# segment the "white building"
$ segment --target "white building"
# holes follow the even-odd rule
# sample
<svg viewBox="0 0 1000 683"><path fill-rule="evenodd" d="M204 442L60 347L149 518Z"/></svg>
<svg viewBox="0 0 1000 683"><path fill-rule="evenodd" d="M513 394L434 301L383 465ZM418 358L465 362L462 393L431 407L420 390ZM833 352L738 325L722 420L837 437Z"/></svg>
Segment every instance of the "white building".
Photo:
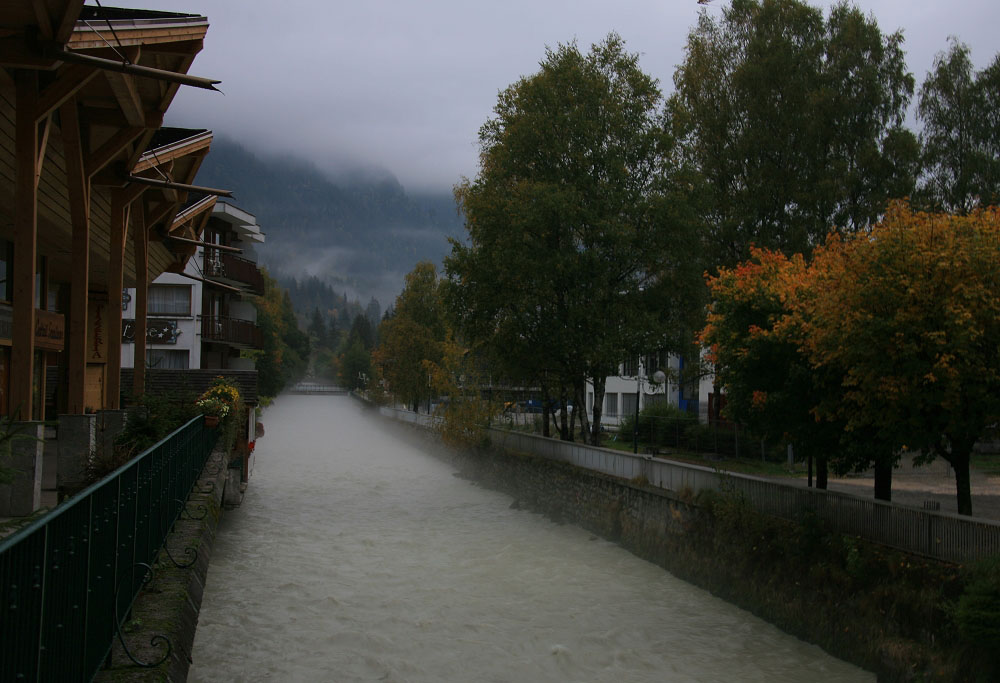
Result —
<svg viewBox="0 0 1000 683"><path fill-rule="evenodd" d="M665 401L697 417L704 422L708 420L710 397L713 391L712 375L704 376L681 384L679 380L684 369L684 360L678 356L662 352L644 355L620 364L618 368L618 374L607 377L601 421L602 425L609 427L617 427L625 416L635 415L637 395L640 410L655 402ZM587 385L587 412L592 415L594 396L592 383ZM667 377L663 383L656 383L652 378L659 369Z"/></svg>
<svg viewBox="0 0 1000 683"><path fill-rule="evenodd" d="M144 365L148 369L213 369L254 370L254 362L242 351L261 348L260 333L251 294L263 294L263 278L257 266L256 245L264 242L264 236L253 215L233 205L210 197L191 204L178 216L189 221L192 213L204 211L206 222L195 258L189 259L183 273L164 272L148 286L146 350ZM122 368L135 368L136 362L134 355L134 289L123 293Z"/></svg>

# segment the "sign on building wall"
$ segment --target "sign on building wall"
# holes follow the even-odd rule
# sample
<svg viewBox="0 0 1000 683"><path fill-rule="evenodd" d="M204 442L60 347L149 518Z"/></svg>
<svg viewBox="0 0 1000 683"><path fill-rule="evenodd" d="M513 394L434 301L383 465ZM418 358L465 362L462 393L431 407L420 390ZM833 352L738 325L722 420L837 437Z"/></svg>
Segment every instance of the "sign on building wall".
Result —
<svg viewBox="0 0 1000 683"><path fill-rule="evenodd" d="M108 352L107 307L107 302L100 302L91 300L88 304L87 337L87 362L92 363L107 363Z"/></svg>
<svg viewBox="0 0 1000 683"><path fill-rule="evenodd" d="M147 320L146 335L146 342L156 344L177 344L178 338L181 333L176 320ZM135 330L136 324L134 319L123 319L122 334L122 343L135 343Z"/></svg>
<svg viewBox="0 0 1000 683"><path fill-rule="evenodd" d="M64 347L65 329L64 315L36 308L35 313L35 327L34 344L36 349L51 351L62 351ZM0 342L8 346L11 342L13 327L13 312L11 307L7 305L0 305Z"/></svg>
<svg viewBox="0 0 1000 683"><path fill-rule="evenodd" d="M62 351L64 346L65 331L64 316L58 313L36 309L35 314L35 348L52 351Z"/></svg>

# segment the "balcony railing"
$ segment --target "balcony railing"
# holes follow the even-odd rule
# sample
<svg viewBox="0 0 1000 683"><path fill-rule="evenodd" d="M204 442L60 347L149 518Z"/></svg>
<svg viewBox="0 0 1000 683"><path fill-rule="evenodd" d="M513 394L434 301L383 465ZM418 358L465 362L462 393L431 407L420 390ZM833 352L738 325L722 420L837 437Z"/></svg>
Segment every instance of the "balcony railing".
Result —
<svg viewBox="0 0 1000 683"><path fill-rule="evenodd" d="M204 272L207 277L221 278L246 285L254 294L264 295L264 282L262 274L254 262L227 252L222 252L206 247L204 263Z"/></svg>
<svg viewBox="0 0 1000 683"><path fill-rule="evenodd" d="M167 561L161 553L171 528L178 519L216 441L216 431L203 428L203 419L200 415L99 482L0 543L0 681L90 681L108 657L114 637L158 559ZM168 645L162 636L152 639L161 648Z"/></svg>
<svg viewBox="0 0 1000 683"><path fill-rule="evenodd" d="M254 323L250 321L232 318L225 316L202 316L202 337L204 341L212 341L224 343L240 347L258 349L262 348L262 337L260 328Z"/></svg>

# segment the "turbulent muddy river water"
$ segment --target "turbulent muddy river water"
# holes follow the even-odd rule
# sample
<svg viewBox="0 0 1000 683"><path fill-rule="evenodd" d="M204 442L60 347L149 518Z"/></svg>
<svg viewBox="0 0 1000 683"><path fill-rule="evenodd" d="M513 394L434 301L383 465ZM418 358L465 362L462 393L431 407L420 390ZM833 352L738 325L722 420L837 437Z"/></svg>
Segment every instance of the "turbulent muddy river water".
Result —
<svg viewBox="0 0 1000 683"><path fill-rule="evenodd" d="M511 499L453 476L451 466L427 454L428 443L408 443L408 433L367 412L349 397L281 396L263 417L268 434L258 442L255 472L242 507L224 514L213 554L193 652L192 681L292 681L487 682L778 681L875 681L875 676L836 659L737 608L572 525L559 525L528 511L510 509Z"/></svg>

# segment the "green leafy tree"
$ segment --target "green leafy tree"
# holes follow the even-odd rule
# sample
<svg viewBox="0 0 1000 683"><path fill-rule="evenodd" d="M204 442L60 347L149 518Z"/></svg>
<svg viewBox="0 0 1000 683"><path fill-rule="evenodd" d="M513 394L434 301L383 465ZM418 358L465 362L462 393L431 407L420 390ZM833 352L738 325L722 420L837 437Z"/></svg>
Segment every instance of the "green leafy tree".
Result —
<svg viewBox="0 0 1000 683"><path fill-rule="evenodd" d="M541 384L544 392L561 397L572 390L581 406L585 378L591 378L595 387L593 439L598 438L605 380L624 354L671 345L667 339L679 330L685 288L681 274L688 274L688 291L697 289L698 263L687 246L686 196L689 186L676 172L673 140L665 134L660 112L662 100L656 81L639 69L637 56L626 52L622 40L613 34L583 55L573 43L548 51L537 73L523 78L500 93L493 115L480 130L480 170L474 181L465 180L456 187L456 195L466 218L469 242L454 241L445 265L448 281L444 295L463 337L495 363L499 373Z"/></svg>
<svg viewBox="0 0 1000 683"><path fill-rule="evenodd" d="M339 377L341 386L351 390L363 389L372 378L371 357L370 353L363 345L360 340L353 340L342 356L339 363Z"/></svg>
<svg viewBox="0 0 1000 683"><path fill-rule="evenodd" d="M902 126L915 81L905 68L901 32L884 35L873 18L844 3L834 5L825 19L821 10L796 0L734 0L718 19L704 10L688 38L685 60L674 75L676 90L669 105L686 154L703 176L699 188L704 194L705 247L716 265L733 265L749 257L750 245L806 254L835 225L848 231L870 225L883 212L889 199L910 194L917 169L918 147L914 136Z"/></svg>
<svg viewBox="0 0 1000 683"><path fill-rule="evenodd" d="M1000 54L996 57L990 67L976 74L973 69L969 47L953 38L949 50L936 56L932 70L925 79L918 99L917 116L922 125L920 138L925 174L921 184L920 200L933 207L959 213L967 212L977 206L996 204L1000 195Z"/></svg>
<svg viewBox="0 0 1000 683"><path fill-rule="evenodd" d="M305 371L310 349L308 335L300 330L288 295L266 271L262 270L265 286L264 294L256 298L257 322L262 334L262 351L256 356L259 390L262 396L276 396L290 382L301 376Z"/></svg>
<svg viewBox="0 0 1000 683"><path fill-rule="evenodd" d="M383 320L379 333L380 344L373 353L374 360L389 389L399 400L416 408L432 397L431 375L425 363L439 363L443 352L442 345L448 333L439 291L439 283L435 266L428 262L421 262L406 276L404 289L396 299L394 313Z"/></svg>
<svg viewBox="0 0 1000 683"><path fill-rule="evenodd" d="M488 443L488 435L486 431L491 419L496 413L496 405L489 399L482 396L481 388L485 382L473 355L449 334L441 345L440 362L425 361L425 368L429 374L432 388L437 396L442 397L443 403L439 405L436 414L441 418L436 427L445 442L455 447L479 447Z"/></svg>

